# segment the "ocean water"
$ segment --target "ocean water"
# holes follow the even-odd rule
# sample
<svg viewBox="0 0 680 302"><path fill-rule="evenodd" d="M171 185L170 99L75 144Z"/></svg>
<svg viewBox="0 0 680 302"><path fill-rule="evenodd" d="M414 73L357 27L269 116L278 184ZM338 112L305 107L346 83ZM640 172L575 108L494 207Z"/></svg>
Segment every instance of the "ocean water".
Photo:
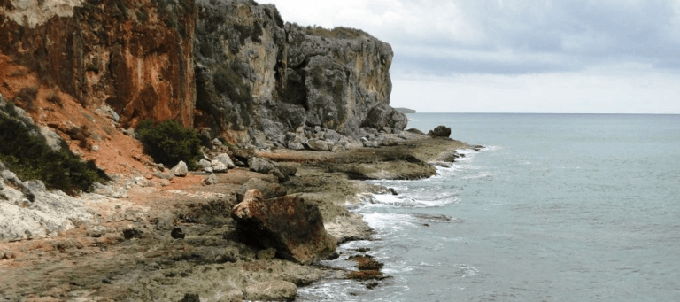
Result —
<svg viewBox="0 0 680 302"><path fill-rule="evenodd" d="M439 168L437 176L421 181L377 181L400 192L398 196L379 196L352 210L362 214L377 233L377 240L352 242L339 248L346 253L340 259L325 262L330 265L348 266L347 256L356 248L371 248L368 253L384 263L383 273L392 276L373 289L368 289L365 283L343 280L315 284L300 289L298 301L680 301L680 115L553 114L409 113L409 126L426 131L440 125L451 126L453 139L486 146L481 152L465 151L467 157L448 168ZM452 221L436 220L437 215L447 215Z"/></svg>

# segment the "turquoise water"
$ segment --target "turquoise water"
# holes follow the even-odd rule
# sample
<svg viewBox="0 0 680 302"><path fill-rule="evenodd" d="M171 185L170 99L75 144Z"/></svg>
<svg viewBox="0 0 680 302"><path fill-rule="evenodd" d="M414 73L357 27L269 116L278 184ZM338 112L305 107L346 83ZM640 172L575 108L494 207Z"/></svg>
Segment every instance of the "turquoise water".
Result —
<svg viewBox="0 0 680 302"><path fill-rule="evenodd" d="M343 252L363 246L372 249L369 253L385 263L384 272L392 277L371 291L359 282L341 280L313 285L300 290L300 301L674 301L680 300L680 115L550 114L503 114L409 113L410 126L426 131L440 125L452 127L452 138L488 147L479 152L467 151L468 157L449 168L440 168L436 177L420 181L385 181L377 182L401 192L399 196L379 196L354 210L361 214L377 232L377 241L359 241L342 246ZM448 215L451 221L424 218L419 214ZM344 266L342 258L327 264Z"/></svg>

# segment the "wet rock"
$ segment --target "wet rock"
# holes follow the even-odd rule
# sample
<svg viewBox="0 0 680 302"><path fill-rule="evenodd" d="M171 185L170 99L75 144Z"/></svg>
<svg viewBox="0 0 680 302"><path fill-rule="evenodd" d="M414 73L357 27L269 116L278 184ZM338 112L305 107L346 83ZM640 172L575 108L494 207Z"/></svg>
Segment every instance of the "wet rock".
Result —
<svg viewBox="0 0 680 302"><path fill-rule="evenodd" d="M436 137L450 137L451 133L451 128L450 128L443 126L439 126L434 129L429 131L428 135Z"/></svg>
<svg viewBox="0 0 680 302"><path fill-rule="evenodd" d="M391 188L388 189L388 190L393 196L397 196L398 194L398 193L395 189Z"/></svg>
<svg viewBox="0 0 680 302"><path fill-rule="evenodd" d="M368 255L357 255L349 258L349 260L356 261L359 271L353 271L349 273L347 277L350 279L361 280L382 280L386 278L381 271L383 264L375 260L372 256Z"/></svg>
<svg viewBox="0 0 680 302"><path fill-rule="evenodd" d="M143 231L140 230L135 228L127 228L122 231L124 238L128 240L134 238L142 238L143 234Z"/></svg>
<svg viewBox="0 0 680 302"><path fill-rule="evenodd" d="M185 234L183 232L181 228L179 228L177 227L173 229L171 233L171 236L176 239L183 239L185 238Z"/></svg>
<svg viewBox="0 0 680 302"><path fill-rule="evenodd" d="M422 219L428 220L441 221L448 222L452 221L452 217L445 215L429 214L415 213L411 215L413 216Z"/></svg>
<svg viewBox="0 0 680 302"><path fill-rule="evenodd" d="M176 176L180 176L182 177L187 175L189 171L187 166L185 162L184 161L180 161L176 166L171 169L172 174Z"/></svg>
<svg viewBox="0 0 680 302"><path fill-rule="evenodd" d="M237 231L243 239L264 247L271 247L277 249L277 256L304 264L309 264L317 260L326 258L336 250L335 238L329 235L324 228L320 209L315 205L306 203L303 198L293 196L265 199L259 190L250 190L245 193L243 202L236 205L230 214L237 222Z"/></svg>
<svg viewBox="0 0 680 302"><path fill-rule="evenodd" d="M277 301L294 299L297 295L297 286L293 283L285 281L270 281L254 284L246 287L244 291L244 298L251 300Z"/></svg>

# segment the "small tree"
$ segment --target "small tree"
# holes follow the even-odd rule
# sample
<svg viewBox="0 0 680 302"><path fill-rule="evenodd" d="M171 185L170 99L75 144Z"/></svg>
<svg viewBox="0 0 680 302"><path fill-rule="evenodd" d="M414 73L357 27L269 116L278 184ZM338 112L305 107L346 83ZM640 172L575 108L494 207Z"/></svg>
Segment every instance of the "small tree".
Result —
<svg viewBox="0 0 680 302"><path fill-rule="evenodd" d="M200 158L201 154L200 150L201 142L195 130L184 128L179 122L172 120L168 120L161 123L154 127L154 122L146 120L140 123L136 130L139 140L143 143L145 153L149 154L154 160L170 167L174 166L184 160L192 171L197 168L197 162Z"/></svg>

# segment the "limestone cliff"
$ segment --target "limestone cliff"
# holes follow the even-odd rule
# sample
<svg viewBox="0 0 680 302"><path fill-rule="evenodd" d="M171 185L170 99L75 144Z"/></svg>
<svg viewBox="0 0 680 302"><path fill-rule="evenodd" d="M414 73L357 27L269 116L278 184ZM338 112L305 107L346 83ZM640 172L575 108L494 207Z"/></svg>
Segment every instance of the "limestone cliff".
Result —
<svg viewBox="0 0 680 302"><path fill-rule="evenodd" d="M198 112L196 122L197 128L210 128L234 142L258 141L264 139L284 143L286 131L293 131L302 126L328 128L350 136L363 126L374 126L367 118L371 109L382 104L389 104L391 85L389 70L393 55L390 45L357 29L339 28L331 30L313 27L302 27L284 22L274 5L264 5L245 0L215 1L197 0L198 11L196 49L197 103ZM405 123L395 123L406 118L389 112L385 127L404 129Z"/></svg>
<svg viewBox="0 0 680 302"><path fill-rule="evenodd" d="M121 126L134 126L143 119L160 120L174 119L181 121L186 127L192 125L195 105L195 85L193 53L195 18L195 5L192 1L138 0L1 0L0 8L0 51L20 65L27 67L41 77L41 85L49 87L55 86L74 97L85 107L96 108L105 103L110 105L120 116Z"/></svg>
<svg viewBox="0 0 680 302"><path fill-rule="evenodd" d="M393 55L390 45L358 29L338 28L331 30L285 23L274 5L261 5L251 0L13 0L0 0L0 55L9 58L8 64L26 67L29 72L39 76L38 87L10 87L8 79L0 79L0 90L8 100L20 103L19 93L23 88L58 90L73 97L86 109L94 110L108 104L119 117L117 127L134 127L142 120L178 120L185 126L194 126L210 137L224 136L230 141L261 146L286 145L291 133L304 134L303 127L319 127L357 138L367 133L361 126L390 132L404 129L406 117L389 106L391 87L389 71Z"/></svg>

